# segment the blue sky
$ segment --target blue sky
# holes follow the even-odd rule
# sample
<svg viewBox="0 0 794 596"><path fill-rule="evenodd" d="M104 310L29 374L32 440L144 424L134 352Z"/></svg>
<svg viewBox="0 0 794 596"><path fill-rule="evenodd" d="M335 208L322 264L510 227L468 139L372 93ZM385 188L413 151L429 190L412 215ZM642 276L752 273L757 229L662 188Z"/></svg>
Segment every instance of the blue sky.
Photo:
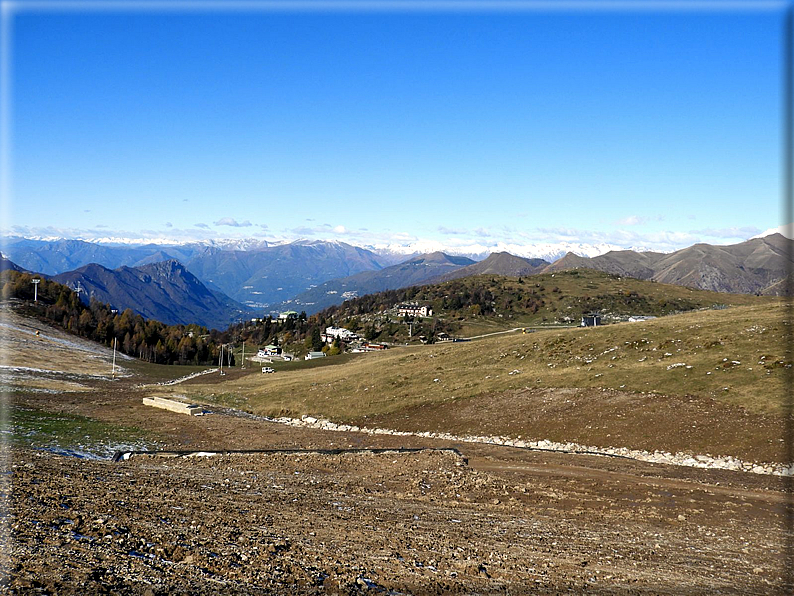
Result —
<svg viewBox="0 0 794 596"><path fill-rule="evenodd" d="M378 2L347 11L332 3L327 10L207 9L188 4L148 11L141 2L124 11L88 6L72 10L18 2L3 13L10 31L10 218L5 231L30 235L189 239L237 237L338 239L360 244L408 243L427 239L450 245L575 241L670 250L700 241L719 243L739 241L781 224L782 26L784 5L734 4L699 10L639 9L541 10L525 3L520 10L454 9L442 4L438 10L386 10Z"/></svg>

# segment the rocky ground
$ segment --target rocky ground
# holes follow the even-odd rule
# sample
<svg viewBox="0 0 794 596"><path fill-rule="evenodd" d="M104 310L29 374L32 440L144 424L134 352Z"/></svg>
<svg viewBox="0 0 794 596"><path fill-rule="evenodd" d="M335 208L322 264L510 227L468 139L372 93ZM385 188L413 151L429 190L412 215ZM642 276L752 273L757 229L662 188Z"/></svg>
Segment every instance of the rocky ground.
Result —
<svg viewBox="0 0 794 596"><path fill-rule="evenodd" d="M611 594L770 594L784 588L785 494L780 478L728 471L691 469L600 457L542 453L496 446L458 445L414 437L372 436L289 427L219 414L197 418L157 411L150 416L174 436L173 447L240 449L243 440L256 447L325 448L428 448L420 452L256 453L174 458L137 456L121 462L83 460L27 450L14 450L5 550L10 555L8 593L209 594L434 594L606 593Z"/></svg>

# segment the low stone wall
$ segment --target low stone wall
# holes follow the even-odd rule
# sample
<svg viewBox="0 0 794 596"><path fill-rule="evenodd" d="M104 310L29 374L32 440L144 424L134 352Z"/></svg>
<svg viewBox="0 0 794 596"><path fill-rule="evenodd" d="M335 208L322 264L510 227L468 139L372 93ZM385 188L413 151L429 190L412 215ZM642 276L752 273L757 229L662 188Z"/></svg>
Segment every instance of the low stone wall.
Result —
<svg viewBox="0 0 794 596"><path fill-rule="evenodd" d="M159 386L169 386L179 384L185 381L204 375L214 373L220 370L217 368L213 368L189 374L179 378L168 381L164 381L156 383L135 385L137 388L141 388Z"/></svg>
<svg viewBox="0 0 794 596"><path fill-rule="evenodd" d="M360 432L372 435L381 434L400 436L414 436L460 442L480 443L536 450L588 454L628 458L641 461L664 464L702 468L731 470L751 473L784 476L794 476L794 464L747 462L731 456L718 457L685 453L673 453L662 451L651 452L620 447L605 447L585 446L570 442L560 443L547 440L528 440L499 436L453 435L449 433L421 431L417 432L400 431L389 429L360 427L344 424L340 424L310 416L304 416L300 419L283 417L267 419L274 422L295 426L301 426L332 431L349 432Z"/></svg>

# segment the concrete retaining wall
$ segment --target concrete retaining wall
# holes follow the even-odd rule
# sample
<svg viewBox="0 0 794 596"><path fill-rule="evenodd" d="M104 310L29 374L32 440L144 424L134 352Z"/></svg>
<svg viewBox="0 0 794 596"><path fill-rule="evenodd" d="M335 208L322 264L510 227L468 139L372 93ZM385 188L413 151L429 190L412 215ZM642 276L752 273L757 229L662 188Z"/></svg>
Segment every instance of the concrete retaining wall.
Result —
<svg viewBox="0 0 794 596"><path fill-rule="evenodd" d="M203 413L203 406L188 404L181 402L160 397L153 396L143 398L143 404L179 413L191 415L198 415Z"/></svg>

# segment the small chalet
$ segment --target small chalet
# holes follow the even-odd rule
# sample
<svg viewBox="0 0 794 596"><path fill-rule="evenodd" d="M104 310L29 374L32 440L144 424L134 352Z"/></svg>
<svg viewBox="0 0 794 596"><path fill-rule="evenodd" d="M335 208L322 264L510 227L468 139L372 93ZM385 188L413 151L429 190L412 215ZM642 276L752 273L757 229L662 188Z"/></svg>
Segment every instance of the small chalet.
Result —
<svg viewBox="0 0 794 596"><path fill-rule="evenodd" d="M258 355L259 357L266 356L274 356L282 354L282 348L278 346L271 344L259 350Z"/></svg>
<svg viewBox="0 0 794 596"><path fill-rule="evenodd" d="M647 316L636 315L628 317L628 322L636 322L650 320L657 318L654 316Z"/></svg>
<svg viewBox="0 0 794 596"><path fill-rule="evenodd" d="M317 352L311 351L313 352L309 352L305 357L305 360L309 360L323 358L327 355L323 352Z"/></svg>
<svg viewBox="0 0 794 596"><path fill-rule="evenodd" d="M299 315L296 311L287 311L279 314L278 320L281 321L285 321L291 319L295 320L298 319Z"/></svg>

